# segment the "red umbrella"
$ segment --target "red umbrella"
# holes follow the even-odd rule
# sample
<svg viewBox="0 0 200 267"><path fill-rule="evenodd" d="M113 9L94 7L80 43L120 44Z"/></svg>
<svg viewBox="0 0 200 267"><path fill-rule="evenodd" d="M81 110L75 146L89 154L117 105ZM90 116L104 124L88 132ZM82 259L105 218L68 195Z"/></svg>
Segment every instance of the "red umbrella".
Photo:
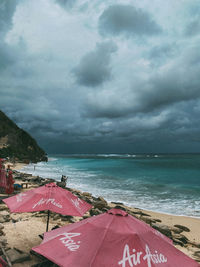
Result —
<svg viewBox="0 0 200 267"><path fill-rule="evenodd" d="M58 186L54 183L50 183L50 184L27 191L21 193L11 197L4 199L3 200L9 208L11 212L32 212L46 210L56 212L64 215L79 216L83 216L85 212L89 210L92 206L86 202L77 197L67 190L62 188ZM47 231L48 231L49 213L48 213Z"/></svg>
<svg viewBox="0 0 200 267"><path fill-rule="evenodd" d="M106 213L86 219L76 223L45 233L43 242L38 246L33 248L34 251L44 256L60 266L65 267L89 267L133 267L137 266L144 267L198 267L199 264L181 252L173 246L172 241L160 233L143 222L129 215L124 211L116 209L112 209Z"/></svg>

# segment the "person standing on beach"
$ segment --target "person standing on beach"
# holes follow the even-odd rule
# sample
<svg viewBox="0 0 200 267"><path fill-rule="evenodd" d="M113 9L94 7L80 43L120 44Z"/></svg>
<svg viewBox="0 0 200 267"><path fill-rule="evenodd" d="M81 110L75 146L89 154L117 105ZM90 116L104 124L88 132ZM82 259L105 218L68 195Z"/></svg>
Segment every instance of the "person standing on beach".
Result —
<svg viewBox="0 0 200 267"><path fill-rule="evenodd" d="M11 167L10 169L10 165L8 165L6 178L7 182L6 191L7 194L12 194L14 190L14 182Z"/></svg>
<svg viewBox="0 0 200 267"><path fill-rule="evenodd" d="M57 182L56 184L61 187L64 188L66 187L68 177L67 177L64 175L62 175L61 180L61 182Z"/></svg>
<svg viewBox="0 0 200 267"><path fill-rule="evenodd" d="M0 161L0 189L1 193L4 193L7 187L6 172L5 168L4 161L2 158Z"/></svg>
<svg viewBox="0 0 200 267"><path fill-rule="evenodd" d="M7 168L6 172L7 170L7 175L10 170L11 170L11 166L9 165L8 164Z"/></svg>

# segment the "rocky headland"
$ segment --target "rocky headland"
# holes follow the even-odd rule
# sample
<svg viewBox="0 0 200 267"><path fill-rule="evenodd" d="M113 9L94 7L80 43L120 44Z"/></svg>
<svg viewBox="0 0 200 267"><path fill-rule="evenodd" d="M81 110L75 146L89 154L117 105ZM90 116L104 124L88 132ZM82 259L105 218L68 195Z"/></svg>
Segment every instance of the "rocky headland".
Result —
<svg viewBox="0 0 200 267"><path fill-rule="evenodd" d="M43 149L40 147L38 145L34 138L31 137L27 132L20 128L9 118L0 110L0 158L8 158L14 162L17 161L25 162L27 163L32 162L47 161L47 156Z"/></svg>

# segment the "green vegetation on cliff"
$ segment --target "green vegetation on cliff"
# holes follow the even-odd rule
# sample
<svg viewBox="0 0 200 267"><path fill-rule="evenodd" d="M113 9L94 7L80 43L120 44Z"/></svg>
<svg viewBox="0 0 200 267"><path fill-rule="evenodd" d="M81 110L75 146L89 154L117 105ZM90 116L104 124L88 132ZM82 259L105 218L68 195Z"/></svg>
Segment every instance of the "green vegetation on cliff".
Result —
<svg viewBox="0 0 200 267"><path fill-rule="evenodd" d="M46 153L38 146L36 141L26 132L22 129L21 129L11 120L1 111L0 112L0 157L8 157L17 159L23 161L30 162L46 161L47 159Z"/></svg>

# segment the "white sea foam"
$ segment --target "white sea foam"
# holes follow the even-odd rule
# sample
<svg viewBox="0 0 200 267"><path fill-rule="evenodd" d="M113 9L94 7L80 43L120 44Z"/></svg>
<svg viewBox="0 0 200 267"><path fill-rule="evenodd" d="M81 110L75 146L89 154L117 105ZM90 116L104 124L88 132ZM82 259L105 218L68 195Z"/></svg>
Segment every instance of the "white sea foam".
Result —
<svg viewBox="0 0 200 267"><path fill-rule="evenodd" d="M50 158L48 163L42 162L35 164L30 164L24 167L25 168L20 171L30 173L36 176L38 175L45 178L52 178L59 181L63 174L69 177L67 186L83 191L91 192L95 196L103 196L107 201L122 202L127 205L144 209L172 214L194 216L200 217L200 209L199 211L200 201L193 198L189 199L177 193L177 185L174 184L165 186L164 184L150 183L147 176L144 174L140 174L140 179L122 179L118 179L117 176L102 176L100 168L93 169L80 167L84 165L79 165L79 168L74 167L72 163L71 165L55 157ZM171 190L176 193L176 199L170 194ZM128 157L129 153L125 155Z"/></svg>

